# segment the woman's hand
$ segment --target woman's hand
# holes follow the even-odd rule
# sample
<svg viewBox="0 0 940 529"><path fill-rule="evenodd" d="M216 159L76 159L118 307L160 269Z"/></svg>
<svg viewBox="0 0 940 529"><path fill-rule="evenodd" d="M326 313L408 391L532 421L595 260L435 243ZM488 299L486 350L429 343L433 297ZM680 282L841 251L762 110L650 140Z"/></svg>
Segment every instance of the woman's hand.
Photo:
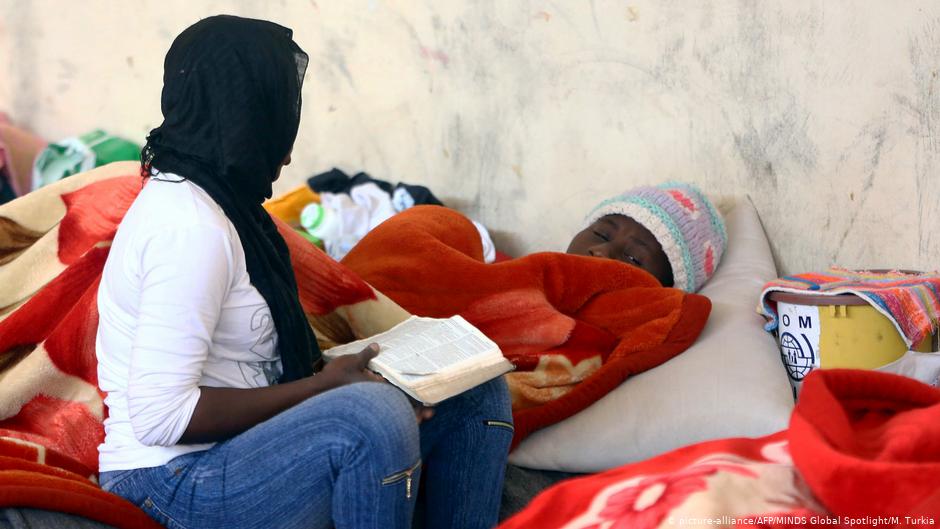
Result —
<svg viewBox="0 0 940 529"><path fill-rule="evenodd" d="M383 377L367 369L369 362L380 353L380 348L377 344L372 343L357 354L344 355L336 358L329 362L316 377L326 377L326 383L329 387L333 388L348 384L359 382L381 382L390 383ZM413 406L418 423L431 418L434 413L433 408L428 407L406 395Z"/></svg>
<svg viewBox="0 0 940 529"><path fill-rule="evenodd" d="M379 354L379 347L376 343L372 343L358 353L340 356L327 363L322 370L313 378L322 377L321 380L325 379L326 385L331 388L359 382L384 382L383 378L367 369L368 363Z"/></svg>
<svg viewBox="0 0 940 529"><path fill-rule="evenodd" d="M317 376L326 377L331 387L336 387L357 382L381 382L390 383L384 378L368 370L368 363L381 352L378 344L372 343L357 354L346 355L338 357L326 364L324 368ZM432 417L435 411L410 397L408 397L415 411L416 419L419 423ZM334 385L333 379L340 381Z"/></svg>

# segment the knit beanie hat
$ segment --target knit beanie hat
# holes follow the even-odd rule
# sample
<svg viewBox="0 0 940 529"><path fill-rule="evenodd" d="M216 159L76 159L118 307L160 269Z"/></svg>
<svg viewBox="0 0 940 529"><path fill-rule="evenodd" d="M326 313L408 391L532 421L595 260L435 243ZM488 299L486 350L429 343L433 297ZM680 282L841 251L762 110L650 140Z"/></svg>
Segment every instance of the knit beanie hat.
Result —
<svg viewBox="0 0 940 529"><path fill-rule="evenodd" d="M622 194L603 201L592 210L586 219L588 226L605 215L618 214L629 217L643 226L652 233L664 250L672 269L675 287L688 292L697 292L713 274L727 246L727 235L723 219L715 206L693 185L671 182L656 186L635 188Z"/></svg>

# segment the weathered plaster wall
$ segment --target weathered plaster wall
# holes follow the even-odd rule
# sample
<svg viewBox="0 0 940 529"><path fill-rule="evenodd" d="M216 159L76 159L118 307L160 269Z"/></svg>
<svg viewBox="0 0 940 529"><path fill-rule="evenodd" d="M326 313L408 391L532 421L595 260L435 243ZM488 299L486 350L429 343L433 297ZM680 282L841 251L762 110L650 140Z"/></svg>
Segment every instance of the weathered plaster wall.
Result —
<svg viewBox="0 0 940 529"><path fill-rule="evenodd" d="M293 27L296 40L311 54L301 129L292 164L279 184L281 191L298 184L308 175L335 166L388 179L427 184L444 199L493 227L499 245L514 253L564 247L586 210L601 198L634 185L677 179L695 182L717 197L751 197L761 214L782 271L793 272L830 265L940 268L940 131L940 4L933 2L663 0L471 1L289 0L259 2L239 1L0 0L0 104L15 120L54 140L100 126L139 140L158 122L162 58L174 35L202 16L222 12L267 18Z"/></svg>

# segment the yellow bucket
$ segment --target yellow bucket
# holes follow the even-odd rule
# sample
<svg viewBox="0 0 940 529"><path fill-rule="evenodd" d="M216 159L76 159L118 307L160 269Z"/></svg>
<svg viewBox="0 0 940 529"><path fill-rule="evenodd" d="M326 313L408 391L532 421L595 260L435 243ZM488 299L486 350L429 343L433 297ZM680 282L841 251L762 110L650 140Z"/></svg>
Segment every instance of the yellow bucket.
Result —
<svg viewBox="0 0 940 529"><path fill-rule="evenodd" d="M843 368L876 369L896 361L902 357L909 349L891 320L882 314L863 299L853 294L844 294L831 296L782 292L770 292L768 298L776 302L779 324L777 335L782 359L793 387L796 392L803 379L812 369ZM909 350L922 352L936 351L936 335L927 337Z"/></svg>

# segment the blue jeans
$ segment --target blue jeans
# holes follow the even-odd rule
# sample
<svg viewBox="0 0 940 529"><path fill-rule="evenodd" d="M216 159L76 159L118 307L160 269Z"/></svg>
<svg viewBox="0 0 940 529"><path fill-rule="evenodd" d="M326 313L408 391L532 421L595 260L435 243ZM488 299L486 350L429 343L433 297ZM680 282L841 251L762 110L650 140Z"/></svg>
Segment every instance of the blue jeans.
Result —
<svg viewBox="0 0 940 529"><path fill-rule="evenodd" d="M496 526L507 454L512 435L510 400L504 380L499 378L437 405L434 417L418 426L410 402L398 389L384 383L360 383L342 387L317 395L206 451L185 454L160 467L100 473L102 487L138 505L153 518L170 529L257 528L410 528L420 480L424 499L425 527L432 529L488 528Z"/></svg>

